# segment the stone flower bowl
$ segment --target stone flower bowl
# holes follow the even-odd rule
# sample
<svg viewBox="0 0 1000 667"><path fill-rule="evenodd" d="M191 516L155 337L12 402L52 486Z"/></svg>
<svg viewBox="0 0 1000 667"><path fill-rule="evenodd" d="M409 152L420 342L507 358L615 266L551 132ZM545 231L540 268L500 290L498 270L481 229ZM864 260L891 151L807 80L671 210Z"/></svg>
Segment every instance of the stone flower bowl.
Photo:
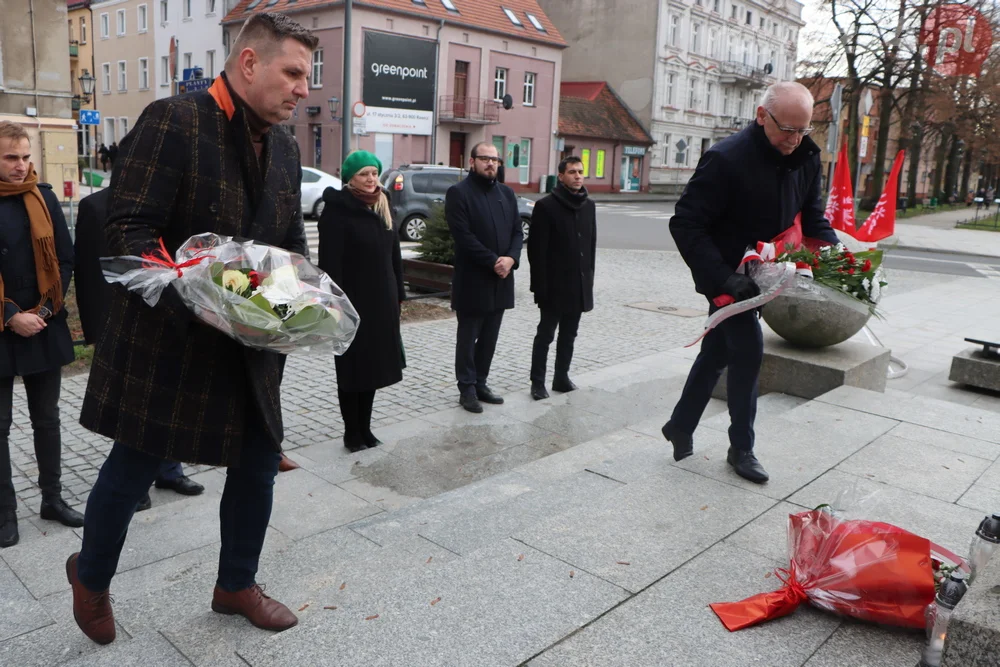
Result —
<svg viewBox="0 0 1000 667"><path fill-rule="evenodd" d="M850 339L863 328L872 315L866 310L860 311L836 299L825 300L809 294L799 294L796 289L782 294L762 307L762 317L772 330L794 346L805 348L820 348L839 344Z"/></svg>

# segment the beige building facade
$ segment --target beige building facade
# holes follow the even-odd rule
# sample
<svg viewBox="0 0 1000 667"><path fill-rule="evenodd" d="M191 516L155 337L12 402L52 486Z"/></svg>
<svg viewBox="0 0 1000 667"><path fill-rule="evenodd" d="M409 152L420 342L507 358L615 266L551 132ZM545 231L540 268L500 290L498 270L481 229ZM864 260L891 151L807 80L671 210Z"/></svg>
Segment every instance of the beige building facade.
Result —
<svg viewBox="0 0 1000 667"><path fill-rule="evenodd" d="M31 135L33 160L42 180L53 184L61 195L63 180L77 181L77 145L73 127L71 71L67 33L67 0L5 0L4 15L19 20L0 20L0 120L10 120L23 124Z"/></svg>
<svg viewBox="0 0 1000 667"><path fill-rule="evenodd" d="M154 3L150 0L108 0L94 3L90 7L94 24L93 53L96 80L95 85L96 108L100 111L102 124L98 129L98 144L103 143L109 146L120 141L132 127L146 106L156 99L155 86L155 65Z"/></svg>
<svg viewBox="0 0 1000 667"><path fill-rule="evenodd" d="M86 73L96 78L93 56L93 29L94 25L91 9L91 0L69 0L68 7L69 52L70 62L73 118L78 124L80 109L96 109L96 100L94 95L84 96L79 79ZM93 131L88 127L77 127L78 156L87 160L93 149Z"/></svg>

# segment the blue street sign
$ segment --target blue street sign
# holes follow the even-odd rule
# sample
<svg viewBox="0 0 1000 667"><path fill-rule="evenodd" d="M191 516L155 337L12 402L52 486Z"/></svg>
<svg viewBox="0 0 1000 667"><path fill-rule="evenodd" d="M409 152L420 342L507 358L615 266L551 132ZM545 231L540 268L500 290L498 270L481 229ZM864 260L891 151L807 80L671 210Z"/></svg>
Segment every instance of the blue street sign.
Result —
<svg viewBox="0 0 1000 667"><path fill-rule="evenodd" d="M192 80L179 82L178 86L178 90L181 94L195 91L206 90L210 87L213 82L211 79L204 78L206 79L194 79Z"/></svg>
<svg viewBox="0 0 1000 667"><path fill-rule="evenodd" d="M79 113L79 121L81 125L88 125L99 126L101 123L101 116L99 111L95 110L91 110L81 109Z"/></svg>
<svg viewBox="0 0 1000 667"><path fill-rule="evenodd" d="M201 78L203 75L203 71L201 67L183 68L182 76L182 80L186 81Z"/></svg>

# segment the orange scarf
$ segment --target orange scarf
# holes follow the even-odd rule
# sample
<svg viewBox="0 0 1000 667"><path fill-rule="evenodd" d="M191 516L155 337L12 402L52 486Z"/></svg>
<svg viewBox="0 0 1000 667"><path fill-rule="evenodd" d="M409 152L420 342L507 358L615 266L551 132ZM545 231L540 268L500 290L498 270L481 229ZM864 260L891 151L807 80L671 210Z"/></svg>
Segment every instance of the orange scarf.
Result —
<svg viewBox="0 0 1000 667"><path fill-rule="evenodd" d="M29 219L38 290L40 294L39 304L26 312L38 313L45 303L51 299L53 314L57 313L63 306L63 292L58 257L55 249L54 226L48 208L42 195L37 186L38 180L33 164L29 164L29 175L23 183L15 184L0 181L0 197L22 195ZM13 302L5 297L2 276L0 276L0 303ZM0 316L0 333L4 330L3 318Z"/></svg>

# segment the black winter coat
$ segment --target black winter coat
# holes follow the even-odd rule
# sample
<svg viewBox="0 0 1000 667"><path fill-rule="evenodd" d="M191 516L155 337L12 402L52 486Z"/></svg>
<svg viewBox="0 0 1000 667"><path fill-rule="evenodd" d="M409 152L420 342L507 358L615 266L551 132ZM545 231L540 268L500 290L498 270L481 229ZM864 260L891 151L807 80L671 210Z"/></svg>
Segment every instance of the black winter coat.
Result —
<svg viewBox="0 0 1000 667"><path fill-rule="evenodd" d="M837 244L838 239L824 215L824 208L820 198L820 148L806 136L794 153L786 157L771 146L761 125L755 124L719 142L704 154L677 204L669 226L679 251L693 273L696 290L710 299L720 295L723 283L734 273L746 250L760 241L769 241L792 225L796 215L802 212L802 225L805 236Z"/></svg>
<svg viewBox="0 0 1000 667"><path fill-rule="evenodd" d="M40 294L37 288L36 268L28 214L21 195L0 197L0 272L3 278L5 296L17 305L4 304L3 315L5 323L20 310L30 310L39 304ZM59 368L74 361L73 345L67 322L67 311L65 305L60 311L48 319L46 328L37 334L27 338L18 335L8 325L0 335L0 377L25 376ZM47 205L54 227L54 238L64 296L69 289L73 266L73 243L58 199L49 184L39 184L39 189Z"/></svg>
<svg viewBox="0 0 1000 667"><path fill-rule="evenodd" d="M473 172L464 180L448 189L446 194L445 207L446 220L455 242L455 254L451 296L453 310L471 313L489 313L514 307L514 269L518 268L523 238L516 197L510 187L495 181L491 182ZM515 261L511 272L504 280L494 272L494 265L500 256L510 257Z"/></svg>
<svg viewBox="0 0 1000 667"><path fill-rule="evenodd" d="M109 284L104 278L99 258L110 256L104 230L111 190L107 188L84 198L80 201L75 231L75 264L74 279L77 303L85 341L89 345L95 345L104 331L109 309L112 289L125 289Z"/></svg>
<svg viewBox="0 0 1000 667"><path fill-rule="evenodd" d="M335 358L339 390L351 392L370 391L400 382L402 378L400 319L400 302L405 296L402 275L399 235L392 229L388 229L376 213L347 191L327 188L324 195L325 208L318 223L319 239L318 265L343 289L360 316L360 324L352 345L344 354Z"/></svg>
<svg viewBox="0 0 1000 667"><path fill-rule="evenodd" d="M596 253L596 206L583 189L583 197L575 197L563 184L558 184L551 194L538 200L532 212L531 237L527 248L530 265L531 290L540 308L561 313L587 312L593 309L593 290Z"/></svg>

